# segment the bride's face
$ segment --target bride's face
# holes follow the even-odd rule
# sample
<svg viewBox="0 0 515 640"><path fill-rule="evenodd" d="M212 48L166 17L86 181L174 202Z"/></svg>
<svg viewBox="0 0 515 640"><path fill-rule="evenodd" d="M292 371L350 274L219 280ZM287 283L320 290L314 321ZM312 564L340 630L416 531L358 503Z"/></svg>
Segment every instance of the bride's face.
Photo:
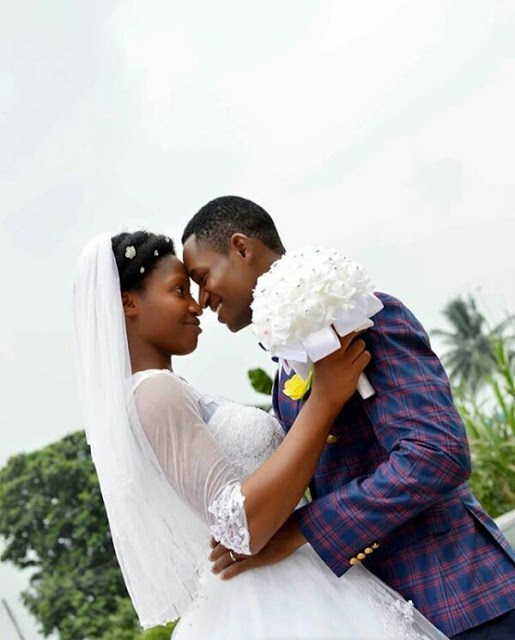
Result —
<svg viewBox="0 0 515 640"><path fill-rule="evenodd" d="M192 352L196 347L201 331L199 317L203 310L190 294L190 281L183 264L177 257L169 255L161 259L145 279L142 291L127 292L122 295L127 321L132 323L132 328L140 339L165 354L174 355L184 355Z"/></svg>

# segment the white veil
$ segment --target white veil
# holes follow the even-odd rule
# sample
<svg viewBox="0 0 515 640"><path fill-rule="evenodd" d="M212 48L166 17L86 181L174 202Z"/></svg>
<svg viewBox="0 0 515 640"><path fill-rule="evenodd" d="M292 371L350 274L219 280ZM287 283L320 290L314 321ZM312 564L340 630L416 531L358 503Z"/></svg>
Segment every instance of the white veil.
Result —
<svg viewBox="0 0 515 640"><path fill-rule="evenodd" d="M74 338L80 395L85 413L86 434L98 476L116 553L128 590L142 626L146 628L176 619L190 602L197 588L199 567L208 552L208 529L171 488L157 461L137 417L132 396L131 369L120 289L120 281L109 234L104 234L93 239L85 248L79 260L74 285Z"/></svg>

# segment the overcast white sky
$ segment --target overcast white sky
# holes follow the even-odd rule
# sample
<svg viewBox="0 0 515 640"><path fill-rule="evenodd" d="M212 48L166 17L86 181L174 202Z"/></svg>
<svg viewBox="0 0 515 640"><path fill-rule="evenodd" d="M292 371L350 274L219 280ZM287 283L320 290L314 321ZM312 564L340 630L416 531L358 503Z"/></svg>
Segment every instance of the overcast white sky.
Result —
<svg viewBox="0 0 515 640"><path fill-rule="evenodd" d="M430 329L444 324L440 311L449 298L461 293L477 294L493 321L515 309L515 179L515 0L364 0L360 2L321 0L178 2L172 0L90 1L86 2L19 0L3 4L0 22L0 266L3 302L0 317L0 466L11 454L40 447L82 426L70 353L70 288L76 256L89 237L98 232L144 227L179 238L186 221L210 198L231 193L253 198L274 217L287 247L316 243L339 247L366 266L379 288L400 297ZM233 336L206 314L198 353L175 363L175 369L204 389L249 403L257 399L246 381L246 369L259 365L274 371L248 331ZM0 594L15 608L27 640L38 637L15 598L23 580L6 566L0 568ZM9 640L16 636L0 608L0 636Z"/></svg>

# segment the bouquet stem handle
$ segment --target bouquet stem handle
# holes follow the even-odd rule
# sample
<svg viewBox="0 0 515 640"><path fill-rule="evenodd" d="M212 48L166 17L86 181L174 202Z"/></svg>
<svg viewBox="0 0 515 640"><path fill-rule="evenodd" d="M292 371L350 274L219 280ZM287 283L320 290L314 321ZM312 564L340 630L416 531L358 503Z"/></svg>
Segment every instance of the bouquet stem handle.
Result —
<svg viewBox="0 0 515 640"><path fill-rule="evenodd" d="M364 373L361 373L358 379L357 390L360 395L362 399L367 399L374 395L375 391L368 379Z"/></svg>

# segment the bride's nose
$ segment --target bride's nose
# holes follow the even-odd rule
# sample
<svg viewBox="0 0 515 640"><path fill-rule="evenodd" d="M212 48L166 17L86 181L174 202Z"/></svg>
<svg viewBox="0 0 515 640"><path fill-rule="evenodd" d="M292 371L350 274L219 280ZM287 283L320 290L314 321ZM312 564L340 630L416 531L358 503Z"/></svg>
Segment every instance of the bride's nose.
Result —
<svg viewBox="0 0 515 640"><path fill-rule="evenodd" d="M199 303L191 296L190 295L189 307L189 311L193 314L197 316L198 316L202 315L203 311L203 310Z"/></svg>

